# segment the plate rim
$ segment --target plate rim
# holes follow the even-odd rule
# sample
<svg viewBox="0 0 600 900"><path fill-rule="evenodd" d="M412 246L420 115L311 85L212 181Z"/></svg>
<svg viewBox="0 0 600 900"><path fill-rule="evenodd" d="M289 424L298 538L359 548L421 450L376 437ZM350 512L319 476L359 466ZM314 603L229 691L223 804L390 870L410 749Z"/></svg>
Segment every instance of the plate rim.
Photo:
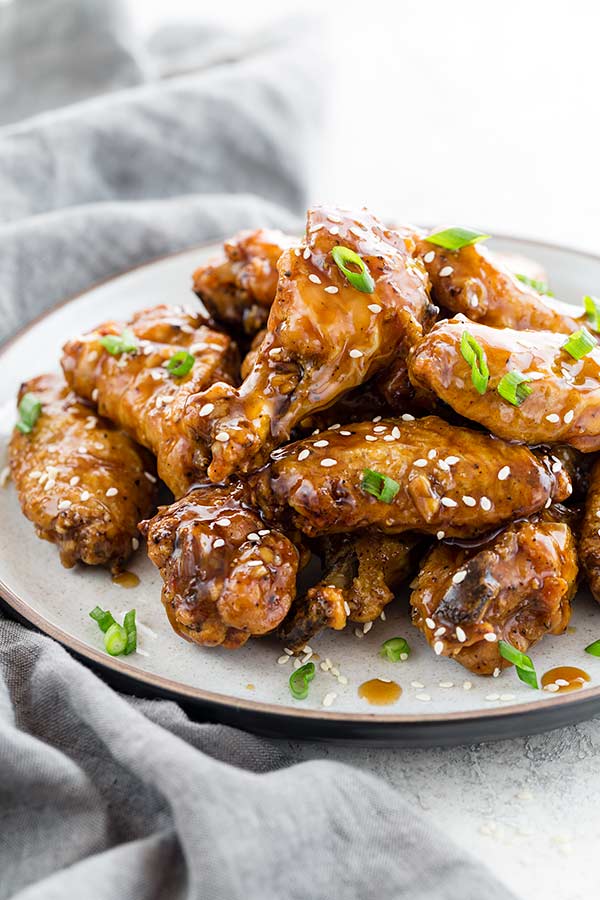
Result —
<svg viewBox="0 0 600 900"><path fill-rule="evenodd" d="M533 718L537 715L547 719L552 718L552 710L577 709L590 705L600 704L600 686L549 698L536 704L522 703L489 709L464 710L456 712L415 714L338 712L330 709L315 710L216 693L140 669L121 659L111 657L57 626L40 613L0 578L0 593L6 604L29 624L97 667L152 689L162 691L185 701L195 701L232 712L242 711L275 719L288 719L317 726L328 724L338 726L368 725L371 730L416 726L464 725L465 729L472 723L497 723L499 728L503 722ZM177 251L162 254L101 279L47 308L20 329L0 346L0 365L5 354L34 328L62 308L75 302L101 287L135 272L176 258L183 255L216 247L224 238L216 237ZM600 264L600 254L562 244L519 235L495 232L492 237L505 241L531 244L552 251L566 252L587 258Z"/></svg>

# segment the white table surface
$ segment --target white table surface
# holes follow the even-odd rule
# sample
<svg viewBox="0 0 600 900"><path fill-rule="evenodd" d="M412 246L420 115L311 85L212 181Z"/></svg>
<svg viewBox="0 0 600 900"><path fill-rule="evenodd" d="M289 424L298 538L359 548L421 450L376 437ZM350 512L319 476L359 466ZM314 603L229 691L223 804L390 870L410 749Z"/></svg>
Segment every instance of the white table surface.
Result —
<svg viewBox="0 0 600 900"><path fill-rule="evenodd" d="M417 221L479 224L493 230L548 239L600 252L599 142L597 37L600 24L600 8L587 0L528 2L522 0L447 2L440 0L366 3L351 0L330 5L330 45L334 68L323 89L333 94L320 155L313 162L313 197L346 204L365 203L381 214ZM297 760L319 757L340 760L380 775L462 845L468 847L518 894L531 900L588 900L599 895L594 855L600 836L600 720L542 735L473 747L420 750L372 750L311 744L289 745ZM237 0L209 13L233 25L269 24L273 16L299 9L319 11L321 0L282 3L278 0ZM170 16L192 17L190 0L131 0L134 19L147 31ZM195 15L207 15L204 3Z"/></svg>

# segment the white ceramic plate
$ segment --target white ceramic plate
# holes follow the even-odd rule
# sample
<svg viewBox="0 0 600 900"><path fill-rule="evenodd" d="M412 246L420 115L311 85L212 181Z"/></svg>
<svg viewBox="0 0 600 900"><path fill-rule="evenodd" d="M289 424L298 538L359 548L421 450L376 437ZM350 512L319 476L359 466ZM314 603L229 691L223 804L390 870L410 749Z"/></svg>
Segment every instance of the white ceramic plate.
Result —
<svg viewBox="0 0 600 900"><path fill-rule="evenodd" d="M410 625L405 596L387 608L387 622L377 621L367 635L357 638L353 628L321 635L311 645L321 659L330 658L347 680L345 685L318 667L307 701L298 702L291 699L287 682L293 664L279 665L282 648L274 639L252 640L241 650L204 649L183 641L173 633L161 606L159 574L146 558L143 546L128 567L140 576L140 586L130 591L112 583L106 571L86 567L64 570L53 546L36 538L31 524L21 515L13 484L0 491L0 592L10 608L24 620L53 636L126 689L139 693L174 697L208 717L275 734L418 744L461 742L540 730L584 718L600 710L600 661L584 653L583 647L600 636L600 611L586 593L577 597L572 622L576 632L544 639L532 652L539 674L556 665L577 665L589 671L592 681L581 691L560 695L528 689L510 668L495 679L473 677L457 663L433 655L422 636ZM57 369L61 347L66 338L110 318L126 318L136 310L160 303L194 303L190 288L190 272L219 249L213 245L159 260L106 282L41 317L1 351L2 377L0 384L1 451L3 455L15 417L15 397L20 382L36 374ZM583 293L600 293L600 258L536 242L505 238L492 241L494 249L533 257L549 271L551 285L558 297L580 303ZM140 652L127 658L112 658L103 652L101 634L87 613L97 604L116 613L135 606L140 624ZM358 696L358 685L374 677L397 680L404 692L392 706L374 707ZM379 658L378 649L387 637L405 635L413 648L408 662L392 664ZM322 698L334 691L333 704L325 709Z"/></svg>

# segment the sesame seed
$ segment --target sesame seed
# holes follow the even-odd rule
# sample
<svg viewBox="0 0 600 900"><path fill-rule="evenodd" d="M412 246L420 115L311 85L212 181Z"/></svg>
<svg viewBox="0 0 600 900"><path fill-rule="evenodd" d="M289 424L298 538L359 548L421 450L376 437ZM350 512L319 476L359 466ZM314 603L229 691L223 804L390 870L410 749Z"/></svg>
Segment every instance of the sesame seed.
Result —
<svg viewBox="0 0 600 900"><path fill-rule="evenodd" d="M98 401L99 392L97 388L94 388L91 394L91 398L94 403Z"/></svg>
<svg viewBox="0 0 600 900"><path fill-rule="evenodd" d="M546 420L551 423L557 423L560 421L560 417L556 414L552 413L545 416Z"/></svg>
<svg viewBox="0 0 600 900"><path fill-rule="evenodd" d="M357 349L353 349L349 351L349 356L356 359L361 358L364 356L363 352Z"/></svg>
<svg viewBox="0 0 600 900"><path fill-rule="evenodd" d="M369 311L370 311L375 314L381 312L382 308L379 304L373 303L375 304L369 304L368 307Z"/></svg>
<svg viewBox="0 0 600 900"><path fill-rule="evenodd" d="M373 442L377 441L377 437L373 435L365 435L365 440L369 442Z"/></svg>
<svg viewBox="0 0 600 900"><path fill-rule="evenodd" d="M309 281L310 281L315 284L321 284L321 280L319 276L315 274L311 273L308 277Z"/></svg>
<svg viewBox="0 0 600 900"><path fill-rule="evenodd" d="M152 483L156 483L157 479L152 473L146 471L145 470L144 475L148 481Z"/></svg>
<svg viewBox="0 0 600 900"><path fill-rule="evenodd" d="M72 486L76 486L80 481L80 477L78 476L74 476L70 479L69 484Z"/></svg>
<svg viewBox="0 0 600 900"><path fill-rule="evenodd" d="M328 707L332 705L337 696L336 692L328 692L324 697L321 704L325 707Z"/></svg>
<svg viewBox="0 0 600 900"><path fill-rule="evenodd" d="M549 508L552 504L552 499L550 496L545 503L545 508Z"/></svg>
<svg viewBox="0 0 600 900"><path fill-rule="evenodd" d="M346 430L342 430L338 433L343 436L351 436L352 432Z"/></svg>
<svg viewBox="0 0 600 900"><path fill-rule="evenodd" d="M265 536L269 534L270 533L270 529L262 529L258 530L258 535L261 536Z"/></svg>
<svg viewBox="0 0 600 900"><path fill-rule="evenodd" d="M346 616L350 616L351 612L350 607L347 601L345 599L344 601L344 608Z"/></svg>
<svg viewBox="0 0 600 900"><path fill-rule="evenodd" d="M260 536L256 533L252 532L248 534L246 539L253 542L260 541Z"/></svg>
<svg viewBox="0 0 600 900"><path fill-rule="evenodd" d="M132 546L132 548L135 552L139 547L139 541L140 540L135 537L133 537L131 542Z"/></svg>
<svg viewBox="0 0 600 900"><path fill-rule="evenodd" d="M552 465L551 469L553 473L557 473L562 470L562 465L557 459Z"/></svg>
<svg viewBox="0 0 600 900"><path fill-rule="evenodd" d="M425 263L430 263L434 260L435 256L435 251L432 250L425 254L423 258Z"/></svg>
<svg viewBox="0 0 600 900"><path fill-rule="evenodd" d="M460 458L456 456L450 456L446 457L445 461L447 465L451 466L459 462Z"/></svg>
<svg viewBox="0 0 600 900"><path fill-rule="evenodd" d="M225 517L220 517L222 518L217 519L215 523L215 524L223 527L227 527L231 524L231 520L229 518Z"/></svg>
<svg viewBox="0 0 600 900"><path fill-rule="evenodd" d="M329 430L336 430L340 428L340 423L336 423L330 426L329 425Z"/></svg>
<svg viewBox="0 0 600 900"><path fill-rule="evenodd" d="M302 449L298 455L298 461L302 461L306 459L310 455L310 451L307 449Z"/></svg>
<svg viewBox="0 0 600 900"><path fill-rule="evenodd" d="M85 502L89 499L91 495L89 491L83 491L80 496L81 501Z"/></svg>
<svg viewBox="0 0 600 900"><path fill-rule="evenodd" d="M294 654L292 650L290 648L284 647L284 653L288 655L289 656L293 656Z"/></svg>
<svg viewBox="0 0 600 900"><path fill-rule="evenodd" d="M339 227L334 225L328 229L330 234L333 236L337 236L339 233Z"/></svg>
<svg viewBox="0 0 600 900"><path fill-rule="evenodd" d="M472 682L471 682L467 680L463 682L463 689L467 691L470 690L471 690L472 686Z"/></svg>
<svg viewBox="0 0 600 900"><path fill-rule="evenodd" d="M54 478L48 478L45 483L46 490L47 489L49 489L55 486L56 482Z"/></svg>
<svg viewBox="0 0 600 900"><path fill-rule="evenodd" d="M501 671L499 667L496 667L492 673L494 678L497 678L500 674Z"/></svg>
<svg viewBox="0 0 600 900"><path fill-rule="evenodd" d="M455 584L460 584L465 580L467 573L465 569L454 574L451 581Z"/></svg>
<svg viewBox="0 0 600 900"><path fill-rule="evenodd" d="M453 270L454 271L452 266L447 265L442 268L439 272L439 276L442 277L446 277L452 274Z"/></svg>
<svg viewBox="0 0 600 900"><path fill-rule="evenodd" d="M311 253L310 248L308 247L306 247L302 255L304 259L308 259L310 257Z"/></svg>
<svg viewBox="0 0 600 900"><path fill-rule="evenodd" d="M450 508L453 507L457 507L457 502L452 499L448 497L442 497L441 499L441 503L445 506Z"/></svg>
<svg viewBox="0 0 600 900"><path fill-rule="evenodd" d="M299 669L302 664L300 659L299 658L295 658L297 659L294 659L293 664L294 669Z"/></svg>
<svg viewBox="0 0 600 900"><path fill-rule="evenodd" d="M343 684L341 685L346 685L348 684L348 680L346 676L341 674L338 677L338 683Z"/></svg>
<svg viewBox="0 0 600 900"><path fill-rule="evenodd" d="M498 480L502 481L506 480L509 476L511 471L509 466L504 466L499 470L498 475Z"/></svg>
<svg viewBox="0 0 600 900"><path fill-rule="evenodd" d="M277 659L277 663L280 665L284 665L288 663L290 657L284 654Z"/></svg>
<svg viewBox="0 0 600 900"><path fill-rule="evenodd" d="M324 227L324 223L319 223L311 227L310 231L314 234L315 233Z"/></svg>
<svg viewBox="0 0 600 900"><path fill-rule="evenodd" d="M342 222L342 218L336 214L330 213L326 216L328 220L334 223L340 223Z"/></svg>
<svg viewBox="0 0 600 900"><path fill-rule="evenodd" d="M417 467L422 468L427 466L427 460L422 458L415 460L412 464Z"/></svg>
<svg viewBox="0 0 600 900"><path fill-rule="evenodd" d="M444 460L439 460L437 464L439 468L443 471L448 472L450 471L450 468Z"/></svg>
<svg viewBox="0 0 600 900"><path fill-rule="evenodd" d="M379 434L380 434L386 431L387 427L388 426L382 425L378 425L373 428L373 432Z"/></svg>
<svg viewBox="0 0 600 900"><path fill-rule="evenodd" d="M408 413L404 413L401 417L403 421L407 422L411 421L415 421L415 416L412 416L414 415Z"/></svg>
<svg viewBox="0 0 600 900"><path fill-rule="evenodd" d="M445 532L441 530L436 533L436 536L438 540L442 540L445 536Z"/></svg>
<svg viewBox="0 0 600 900"><path fill-rule="evenodd" d="M214 409L214 403L205 403L201 408L199 412L199 416L204 417L210 414Z"/></svg>
<svg viewBox="0 0 600 900"><path fill-rule="evenodd" d="M417 689L422 689L426 686L425 685L419 681L411 681L411 686Z"/></svg>
<svg viewBox="0 0 600 900"><path fill-rule="evenodd" d="M500 695L496 693L488 694L485 698L486 701L492 702L496 701L500 699Z"/></svg>
<svg viewBox="0 0 600 900"><path fill-rule="evenodd" d="M462 643L463 643L467 640L467 636L464 630L461 626L457 626L456 630L455 631L455 635L458 641Z"/></svg>
<svg viewBox="0 0 600 900"><path fill-rule="evenodd" d="M246 564L250 567L255 567L262 566L263 564L262 560L251 560Z"/></svg>
<svg viewBox="0 0 600 900"><path fill-rule="evenodd" d="M515 700L515 695L511 693L503 693L501 694L500 695L500 700L505 701Z"/></svg>
<svg viewBox="0 0 600 900"><path fill-rule="evenodd" d="M451 688L455 685L452 681L442 681L440 682L439 683L439 687L442 688L446 689Z"/></svg>
<svg viewBox="0 0 600 900"><path fill-rule="evenodd" d="M230 435L225 431L220 431L215 435L215 439L216 441L224 443L229 441Z"/></svg>
<svg viewBox="0 0 600 900"><path fill-rule="evenodd" d="M436 625L435 621L431 618L429 617L425 619L425 623L429 629L435 629Z"/></svg>
<svg viewBox="0 0 600 900"><path fill-rule="evenodd" d="M325 447L329 445L329 441L322 439L321 439L314 443L314 447L318 447L319 448Z"/></svg>
<svg viewBox="0 0 600 900"><path fill-rule="evenodd" d="M66 500L61 500L58 504L58 509L60 510L64 510L68 509L72 505L70 500L64 499Z"/></svg>
<svg viewBox="0 0 600 900"><path fill-rule="evenodd" d="M560 686L567 686L571 683L570 682L564 679L559 678L555 680L555 683Z"/></svg>
<svg viewBox="0 0 600 900"><path fill-rule="evenodd" d="M327 468L334 466L337 464L337 460L336 460L332 458L326 458L321 460L320 465Z"/></svg>
<svg viewBox="0 0 600 900"><path fill-rule="evenodd" d="M433 449L429 451L427 455L429 460L432 460L436 458L437 456L437 451Z"/></svg>
<svg viewBox="0 0 600 900"><path fill-rule="evenodd" d="M399 430L398 426L394 426L391 433L392 437L397 440L400 439L401 435L400 428Z"/></svg>
<svg viewBox="0 0 600 900"><path fill-rule="evenodd" d="M394 441L395 439L393 435L394 434L386 434L388 435L384 435L384 441L389 442Z"/></svg>
<svg viewBox="0 0 600 900"><path fill-rule="evenodd" d="M106 490L105 495L105 496L109 497L116 496L119 492L117 488L115 487L111 487Z"/></svg>
<svg viewBox="0 0 600 900"><path fill-rule="evenodd" d="M369 621L364 623L363 628L363 633L366 634L370 631L373 625L373 621Z"/></svg>
<svg viewBox="0 0 600 900"><path fill-rule="evenodd" d="M381 421L383 416L379 415L375 417L372 420L373 423L377 423Z"/></svg>
<svg viewBox="0 0 600 900"><path fill-rule="evenodd" d="M443 651L444 647L444 645L443 641L439 640L438 640L434 643L433 648L436 655L440 655Z"/></svg>
<svg viewBox="0 0 600 900"><path fill-rule="evenodd" d="M283 352L283 348L281 347L274 347L276 348L272 348L269 352L269 356L274 357L278 356L279 355Z"/></svg>
<svg viewBox="0 0 600 900"><path fill-rule="evenodd" d="M445 626L441 626L434 632L434 637L439 637L446 633L446 628Z"/></svg>
<svg viewBox="0 0 600 900"><path fill-rule="evenodd" d="M329 668L325 662L321 662L320 665L320 667L322 671L327 672Z"/></svg>
<svg viewBox="0 0 600 900"><path fill-rule="evenodd" d="M544 686L543 689L544 690L551 693L554 693L559 691L560 687L557 683L551 683Z"/></svg>
<svg viewBox="0 0 600 900"><path fill-rule="evenodd" d="M476 506L476 501L473 497L466 495L465 494L462 498L463 503L468 507L472 507Z"/></svg>
<svg viewBox="0 0 600 900"><path fill-rule="evenodd" d="M338 287L334 285L332 285L324 288L325 292L326 292L330 294L334 294L338 292Z"/></svg>
<svg viewBox="0 0 600 900"><path fill-rule="evenodd" d="M85 428L89 430L95 427L97 423L97 419L92 416L90 416L86 418L86 422L84 426L84 428Z"/></svg>
<svg viewBox="0 0 600 900"><path fill-rule="evenodd" d="M574 417L574 411L570 410L564 415L563 420L565 424L567 424L571 423Z"/></svg>
<svg viewBox="0 0 600 900"><path fill-rule="evenodd" d="M480 504L481 508L485 511L489 511L491 509L492 505L491 501L487 497L483 496L480 499Z"/></svg>
<svg viewBox="0 0 600 900"><path fill-rule="evenodd" d="M492 642L496 642L497 640L497 635L493 632L489 632L484 635L484 640L491 643Z"/></svg>
<svg viewBox="0 0 600 900"><path fill-rule="evenodd" d="M426 693L419 693L415 695L416 699L423 702L429 702L431 699L430 695Z"/></svg>

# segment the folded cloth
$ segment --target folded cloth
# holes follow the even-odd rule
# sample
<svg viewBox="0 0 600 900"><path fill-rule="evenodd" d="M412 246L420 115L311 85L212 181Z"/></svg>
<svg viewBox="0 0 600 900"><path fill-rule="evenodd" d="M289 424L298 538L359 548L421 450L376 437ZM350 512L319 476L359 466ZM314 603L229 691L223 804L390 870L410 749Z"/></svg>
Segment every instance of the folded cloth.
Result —
<svg viewBox="0 0 600 900"><path fill-rule="evenodd" d="M276 743L218 725L192 723L174 703L123 698L51 640L0 617L0 898L102 900L196 900L362 898L429 900L510 900L510 893L468 856L422 819L396 792L364 773L329 761L293 765ZM266 36L246 38L204 28L172 29L145 49L122 27L117 3L17 0L13 6L0 6L0 34L4 35L0 64L14 112L35 112L76 100L76 104L0 129L0 317L4 337L42 310L102 278L157 255L259 224L292 228L305 200L307 159L318 115L320 66L305 29L283 27ZM157 75L180 72L164 81Z"/></svg>

